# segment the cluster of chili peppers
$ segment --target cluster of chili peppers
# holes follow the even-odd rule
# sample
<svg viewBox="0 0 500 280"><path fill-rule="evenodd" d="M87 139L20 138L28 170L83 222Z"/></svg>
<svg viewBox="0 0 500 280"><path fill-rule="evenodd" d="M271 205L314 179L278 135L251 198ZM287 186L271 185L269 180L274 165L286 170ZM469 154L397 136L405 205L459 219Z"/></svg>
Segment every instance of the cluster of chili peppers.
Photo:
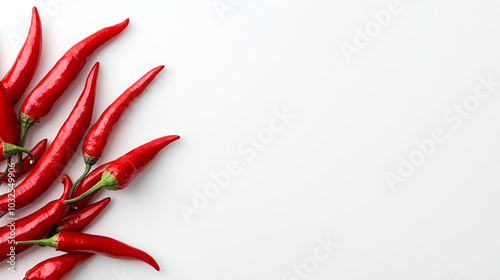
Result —
<svg viewBox="0 0 500 280"><path fill-rule="evenodd" d="M34 87L23 101L18 116L13 107L22 99L34 76L40 59L42 47L42 26L37 9L33 8L31 25L27 38L12 67L0 82L0 162L7 160L7 168L0 176L0 181L9 184L8 192L0 196L0 217L8 214L14 216L14 211L30 204L42 196L61 175L83 139L92 121L100 63L96 62L88 75L83 91L69 116L49 146L47 138L41 141L29 151L23 147L29 128L47 116L59 100L78 77L93 54L122 32L127 26L130 20L100 30L81 41L68 50L38 84ZM14 250L17 256L34 245L50 246L67 254L44 260L26 273L24 279L64 279L79 265L98 254L114 258L143 261L159 271L159 265L149 254L112 238L81 233L107 206L112 199L106 198L92 204L88 203L100 189L119 190L126 188L156 157L168 145L180 138L175 135L161 137L138 147L113 161L104 164L92 171L92 167L97 163L104 151L110 136L117 126L120 119L135 99L141 95L165 66L158 66L147 73L119 96L102 114L86 135L82 151L85 168L83 175L73 184L68 175L63 175L61 181L64 186L64 192L60 198L50 202L32 214L15 221L15 239L11 223L0 228L0 262L8 259L10 252ZM27 175L18 186L9 186L17 179ZM19 155L16 164L12 164L12 156ZM28 157L22 158L21 153L27 153Z"/></svg>

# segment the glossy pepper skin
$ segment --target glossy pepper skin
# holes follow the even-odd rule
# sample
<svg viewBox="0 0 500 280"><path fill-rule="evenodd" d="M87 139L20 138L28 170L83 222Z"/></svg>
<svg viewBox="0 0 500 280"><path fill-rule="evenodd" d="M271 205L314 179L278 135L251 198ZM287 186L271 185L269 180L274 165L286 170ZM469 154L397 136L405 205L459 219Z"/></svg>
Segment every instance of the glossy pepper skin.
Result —
<svg viewBox="0 0 500 280"><path fill-rule="evenodd" d="M62 232L47 239L40 240L20 241L15 243L19 245L27 244L31 245L35 244L39 245L52 247L60 251L69 252L83 252L101 254L112 258L134 260L140 260L150 265L159 272L160 268L156 261L147 253L117 240L103 236L86 234L77 232Z"/></svg>
<svg viewBox="0 0 500 280"><path fill-rule="evenodd" d="M14 64L1 81L7 92L13 106L20 100L27 89L33 78L37 69L40 60L42 48L42 26L37 9L35 6L32 10L32 16L31 23L27 38L16 59Z"/></svg>
<svg viewBox="0 0 500 280"><path fill-rule="evenodd" d="M86 166L85 172L75 183L75 187L90 171L93 165L98 161L101 156L110 136L117 126L120 119L133 102L135 100L145 91L148 86L154 79L164 68L163 64L151 70L142 77L118 97L103 113L98 120L92 127L87 135L82 148L83 155Z"/></svg>
<svg viewBox="0 0 500 280"><path fill-rule="evenodd" d="M95 255L96 254L90 253L86 253L76 252L74 253L69 253L59 256L45 260L38 264L27 272L22 280L63 280L75 270L78 266L82 264Z"/></svg>
<svg viewBox="0 0 500 280"><path fill-rule="evenodd" d="M86 227L104 210L112 199L108 197L100 201L82 208L75 210L71 211L62 219L57 223L48 235L50 237L58 233L66 231L79 232L83 230Z"/></svg>
<svg viewBox="0 0 500 280"><path fill-rule="evenodd" d="M63 218L70 209L68 206L63 204L63 200L69 197L69 193L72 185L72 183L68 176L64 176L61 181L64 186L64 193L59 199L50 202L32 214L15 221L8 220L9 224L0 228L0 261L4 261L9 256L7 256L11 251L11 247L15 245L14 240L28 240L43 238L59 220ZM15 253L16 255L32 247L28 245L15 246ZM11 239L11 232L15 227L15 239Z"/></svg>
<svg viewBox="0 0 500 280"><path fill-rule="evenodd" d="M31 158L28 156L23 159L22 163L23 167L23 168L21 173L11 173L11 175L7 176L0 180L2 182L8 183L10 178L11 181L15 181L20 177L26 174L34 168L35 164L30 163L32 162ZM45 151L47 147L47 139L44 139L37 144L35 146L31 151L35 159L35 160L39 160ZM17 162L12 169L17 170L18 166Z"/></svg>
<svg viewBox="0 0 500 280"><path fill-rule="evenodd" d="M120 190L126 188L135 178L139 174L146 169L149 165L156 157L161 150L171 143L181 138L176 135L172 135L159 138L134 149L120 158L106 164L105 170L102 174L101 180L89 189L84 191L81 195L75 198L65 201L65 203L72 203L81 199L95 191L101 188L105 188L111 190Z"/></svg>
<svg viewBox="0 0 500 280"><path fill-rule="evenodd" d="M26 132L33 124L47 116L57 102L76 79L84 66L93 53L123 31L127 26L129 21L128 19L123 22L113 26L105 28L91 35L75 45L64 54L63 56L40 82L36 86L29 94L23 102L20 110L19 119L21 127L20 145L23 145Z"/></svg>
<svg viewBox="0 0 500 280"><path fill-rule="evenodd" d="M89 75L83 92L70 115L59 131L57 135L52 143L32 170L22 183L15 188L16 202L16 208L19 209L29 204L37 199L41 194L45 192L60 175L76 150L90 124L92 117L95 99L95 94L99 63L96 63ZM9 194L0 195L0 217L4 215L8 210L8 206Z"/></svg>

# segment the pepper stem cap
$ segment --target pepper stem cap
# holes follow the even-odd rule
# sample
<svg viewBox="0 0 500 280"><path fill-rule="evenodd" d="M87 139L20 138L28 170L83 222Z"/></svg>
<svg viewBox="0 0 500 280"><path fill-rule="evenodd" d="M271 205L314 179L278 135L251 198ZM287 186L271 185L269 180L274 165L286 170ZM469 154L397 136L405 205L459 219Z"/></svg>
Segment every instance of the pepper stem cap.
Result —
<svg viewBox="0 0 500 280"><path fill-rule="evenodd" d="M35 240L25 241L20 241L16 242L16 245L31 245L48 246L52 247L56 249L58 248L58 240L59 234L58 234L46 239Z"/></svg>

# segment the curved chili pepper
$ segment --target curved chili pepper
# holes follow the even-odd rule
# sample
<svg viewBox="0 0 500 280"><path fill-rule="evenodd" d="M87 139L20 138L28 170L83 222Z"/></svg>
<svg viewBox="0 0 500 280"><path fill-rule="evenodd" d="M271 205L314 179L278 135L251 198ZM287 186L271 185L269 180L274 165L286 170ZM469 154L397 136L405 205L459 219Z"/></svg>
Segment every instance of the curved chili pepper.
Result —
<svg viewBox="0 0 500 280"><path fill-rule="evenodd" d="M70 115L59 131L55 139L29 174L22 183L15 188L16 194L16 208L19 209L29 204L37 199L41 194L45 192L60 175L76 150L90 124L92 117L95 98L95 91L99 67L99 63L96 63L89 75L83 92ZM8 211L9 197L7 193L0 197L0 218Z"/></svg>
<svg viewBox="0 0 500 280"><path fill-rule="evenodd" d="M18 55L14 64L2 80L2 83L6 90L6 91L10 98L12 104L15 105L21 98L31 82L38 66L40 60L42 47L42 26L38 12L35 6L33 7L32 12L31 26L30 27L27 38Z"/></svg>
<svg viewBox="0 0 500 280"><path fill-rule="evenodd" d="M66 231L79 232L81 231L91 223L107 206L112 199L108 197L100 201L85 207L69 212L62 220L58 222L47 236L50 237L58 233Z"/></svg>
<svg viewBox="0 0 500 280"><path fill-rule="evenodd" d="M95 165L101 156L109 137L118 125L119 120L135 99L140 96L154 79L164 68L163 64L151 70L130 87L107 108L90 130L85 139L82 150L84 161L86 165L85 171L81 177L76 181L73 187L73 190L80 181L88 175L93 165ZM72 192L70 196L72 197Z"/></svg>
<svg viewBox="0 0 500 280"><path fill-rule="evenodd" d="M94 52L124 30L127 26L130 20L126 19L125 21L116 25L98 31L70 48L48 73L36 86L29 94L23 102L19 115L19 119L21 127L20 142L21 147L24 143L25 135L28 129L37 122L44 118L52 109L57 102L76 79L86 63Z"/></svg>
<svg viewBox="0 0 500 280"><path fill-rule="evenodd" d="M125 155L113 161L106 164L106 168L102 175L101 180L92 187L79 196L66 201L63 203L72 203L81 199L101 188L105 188L111 190L120 190L126 188L135 177L143 171L155 159L159 152L169 144L181 138L177 134L156 139L137 148L136 148Z"/></svg>
<svg viewBox="0 0 500 280"><path fill-rule="evenodd" d="M101 254L112 258L134 260L140 260L150 265L159 272L160 268L156 261L147 253L117 240L103 236L93 235L76 232L62 232L47 239L24 241L16 242L17 245L33 245L50 246L60 251L69 252L84 252Z"/></svg>
<svg viewBox="0 0 500 280"><path fill-rule="evenodd" d="M0 261L2 261L9 257L9 254L13 251L15 255L16 255L30 248L31 246L24 245L20 246L15 246L14 250L12 248L15 244L15 239L23 240L43 238L59 220L63 218L69 210L71 208L61 202L69 196L72 183L69 177L65 175L61 181L64 186L64 192L60 198L48 203L37 211L23 218L16 220L11 218L8 220L10 224L0 228ZM15 189L8 194L15 204Z"/></svg>
<svg viewBox="0 0 500 280"><path fill-rule="evenodd" d="M78 266L82 264L95 255L96 254L91 253L87 253L76 252L72 253L69 253L59 256L45 260L41 262L27 272L23 280L63 280L75 270Z"/></svg>
<svg viewBox="0 0 500 280"><path fill-rule="evenodd" d="M21 173L13 173L7 177L4 178L0 180L1 181L7 183L11 180L16 180L27 173L32 170L35 165L30 163L31 162L31 158L26 156L23 160L22 164L24 167ZM47 147L47 139L44 139L38 143L31 151L36 160L40 159ZM13 170L15 170L19 167L17 162L14 166Z"/></svg>

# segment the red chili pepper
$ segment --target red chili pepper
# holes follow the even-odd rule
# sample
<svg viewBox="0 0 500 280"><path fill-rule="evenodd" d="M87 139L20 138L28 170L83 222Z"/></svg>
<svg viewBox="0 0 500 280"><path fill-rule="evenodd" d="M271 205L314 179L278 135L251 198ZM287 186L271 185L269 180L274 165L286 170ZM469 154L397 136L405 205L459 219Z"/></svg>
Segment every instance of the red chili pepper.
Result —
<svg viewBox="0 0 500 280"><path fill-rule="evenodd" d="M75 198L65 201L65 203L72 203L81 199L101 188L105 188L111 190L120 190L126 188L135 177L139 174L155 159L159 152L169 144L179 139L181 137L175 135L159 138L134 149L125 155L113 161L106 164L106 168L102 175L101 180L92 187L79 196Z"/></svg>
<svg viewBox="0 0 500 280"><path fill-rule="evenodd" d="M103 236L93 235L76 232L63 232L46 239L25 241L15 242L19 245L33 245L50 246L60 251L69 252L84 252L101 254L113 258L133 260L140 260L152 266L159 272L160 268L156 261L147 253L117 240Z"/></svg>
<svg viewBox="0 0 500 280"><path fill-rule="evenodd" d="M26 240L43 238L59 220L63 218L69 210L71 208L61 202L69 196L72 183L69 177L65 175L61 181L64 185L64 192L59 199L50 202L37 211L23 218L17 220L13 217L9 217L8 220L9 224L0 228L0 262L12 256L12 251L14 257L20 253L30 248L31 246L24 245L20 246L15 246L15 240ZM9 198L15 203L15 189L9 194Z"/></svg>
<svg viewBox="0 0 500 280"><path fill-rule="evenodd" d="M91 35L75 45L64 54L63 56L40 82L36 86L27 97L22 104L19 116L21 126L20 145L22 146L24 142L26 131L33 125L45 117L52 109L57 102L76 79L87 61L94 52L124 30L130 21L128 19L122 23L109 27L103 29Z"/></svg>
<svg viewBox="0 0 500 280"><path fill-rule="evenodd" d="M45 192L60 175L76 150L91 122L95 98L95 91L99 67L99 63L96 63L89 75L84 89L75 107L68 118L59 131L55 139L29 174L22 183L15 188L16 204L16 208L19 209L36 200L41 194ZM7 193L0 197L0 217L4 215L8 210L9 198Z"/></svg>
<svg viewBox="0 0 500 280"><path fill-rule="evenodd" d="M6 91L10 98L12 104L15 105L21 98L31 82L39 63L42 49L42 26L37 9L35 6L32 10L32 15L31 24L27 38L18 55L14 64L5 76L2 81L3 86L5 87Z"/></svg>
<svg viewBox="0 0 500 280"><path fill-rule="evenodd" d="M69 253L59 256L45 260L38 264L27 272L23 280L61 280L66 279L67 276L71 274L72 271L82 264L95 255L96 254L90 253L86 253L76 252L74 253Z"/></svg>
<svg viewBox="0 0 500 280"><path fill-rule="evenodd" d="M11 173L9 176L2 179L0 181L7 183L10 181L14 181L14 182L20 177L32 170L35 165L30 163L31 162L31 158L26 156L23 160L22 164L24 167L21 173ZM47 139L44 139L38 143L31 151L36 160L40 159L47 147ZM18 164L17 162L14 166L13 170L17 170L18 168Z"/></svg>
<svg viewBox="0 0 500 280"><path fill-rule="evenodd" d="M106 145L109 137L118 125L119 120L135 99L140 96L154 79L164 68L163 64L151 70L130 87L107 108L90 130L85 139L82 150L84 159L86 166L84 174L74 183L73 190L79 182L88 175L93 165L94 166L101 156ZM70 196L72 197L72 192Z"/></svg>
<svg viewBox="0 0 500 280"><path fill-rule="evenodd" d="M107 206L111 200L109 197L86 207L71 211L60 221L58 222L47 236L50 237L58 233L66 231L79 232L81 231L91 223Z"/></svg>

